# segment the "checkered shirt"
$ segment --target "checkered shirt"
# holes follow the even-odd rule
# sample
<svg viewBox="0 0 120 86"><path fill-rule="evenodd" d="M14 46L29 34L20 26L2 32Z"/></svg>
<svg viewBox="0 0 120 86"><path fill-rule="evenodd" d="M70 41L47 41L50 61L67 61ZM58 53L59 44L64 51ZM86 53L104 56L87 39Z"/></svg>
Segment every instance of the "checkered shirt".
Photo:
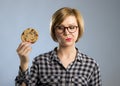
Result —
<svg viewBox="0 0 120 86"><path fill-rule="evenodd" d="M57 56L56 47L55 49L51 51L40 55L36 57L33 61L33 63L30 69L30 74L28 70L24 72L23 73L20 69L17 77L16 75L15 84L16 86L20 86L21 83L24 82L28 85L26 86L102 86L101 83L101 79L99 67L97 63L91 58L90 58L86 55L78 51L76 57L76 59L66 68L64 67Z"/></svg>

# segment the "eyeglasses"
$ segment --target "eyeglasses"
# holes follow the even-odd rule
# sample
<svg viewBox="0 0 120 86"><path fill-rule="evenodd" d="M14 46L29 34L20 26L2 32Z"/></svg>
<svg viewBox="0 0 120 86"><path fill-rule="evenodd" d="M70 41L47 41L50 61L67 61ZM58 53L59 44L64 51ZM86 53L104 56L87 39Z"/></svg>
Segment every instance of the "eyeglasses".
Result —
<svg viewBox="0 0 120 86"><path fill-rule="evenodd" d="M67 26L69 27L61 26L56 26L56 29L58 33L62 33L65 32L66 28L67 29L69 33L73 33L76 32L76 31L78 27L79 26Z"/></svg>

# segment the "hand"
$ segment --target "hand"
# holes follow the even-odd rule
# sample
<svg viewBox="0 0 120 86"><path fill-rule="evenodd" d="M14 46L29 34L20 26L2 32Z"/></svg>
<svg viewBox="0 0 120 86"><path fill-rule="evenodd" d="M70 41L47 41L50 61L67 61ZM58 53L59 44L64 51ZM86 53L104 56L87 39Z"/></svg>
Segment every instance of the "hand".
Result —
<svg viewBox="0 0 120 86"><path fill-rule="evenodd" d="M26 71L24 70L28 69L29 57L29 53L31 52L32 48L31 47L31 43L27 42L24 42L20 43L20 44L17 49L18 50L16 50L18 55L20 59L20 66L23 71Z"/></svg>

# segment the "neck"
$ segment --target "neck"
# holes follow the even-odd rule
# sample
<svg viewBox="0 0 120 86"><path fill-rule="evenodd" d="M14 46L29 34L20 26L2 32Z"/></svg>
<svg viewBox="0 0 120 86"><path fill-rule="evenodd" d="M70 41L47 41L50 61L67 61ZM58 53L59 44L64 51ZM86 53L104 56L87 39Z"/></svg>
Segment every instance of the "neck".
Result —
<svg viewBox="0 0 120 86"><path fill-rule="evenodd" d="M67 47L63 47L59 46L57 50L57 51L59 58L68 58L75 57L76 53L76 49L75 46Z"/></svg>

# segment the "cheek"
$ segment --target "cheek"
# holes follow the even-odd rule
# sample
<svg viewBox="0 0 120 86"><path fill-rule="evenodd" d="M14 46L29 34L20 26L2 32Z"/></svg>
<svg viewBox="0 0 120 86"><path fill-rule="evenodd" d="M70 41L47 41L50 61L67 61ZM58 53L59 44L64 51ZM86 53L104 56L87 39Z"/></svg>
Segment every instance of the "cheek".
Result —
<svg viewBox="0 0 120 86"><path fill-rule="evenodd" d="M77 30L74 34L75 42L78 38L78 34L79 34Z"/></svg>
<svg viewBox="0 0 120 86"><path fill-rule="evenodd" d="M55 31L55 35L58 42L61 38L61 35L56 32Z"/></svg>
<svg viewBox="0 0 120 86"><path fill-rule="evenodd" d="M56 34L56 36L57 40L61 40L62 38L62 36L58 34Z"/></svg>
<svg viewBox="0 0 120 86"><path fill-rule="evenodd" d="M64 43L65 42L64 38L65 37L60 34L56 34L57 41L60 43Z"/></svg>

